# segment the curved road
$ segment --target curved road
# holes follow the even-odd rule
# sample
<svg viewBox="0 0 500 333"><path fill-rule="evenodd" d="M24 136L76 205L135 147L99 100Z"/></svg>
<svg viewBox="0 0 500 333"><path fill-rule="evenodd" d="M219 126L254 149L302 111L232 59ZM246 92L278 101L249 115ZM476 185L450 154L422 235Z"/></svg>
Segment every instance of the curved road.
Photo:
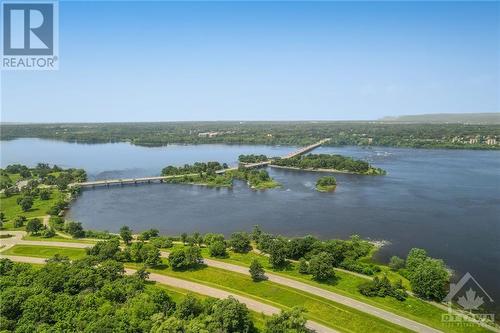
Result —
<svg viewBox="0 0 500 333"><path fill-rule="evenodd" d="M250 310L268 315L279 314L281 310L277 308L264 303L259 302L253 299L229 292L211 287L201 284L181 279L154 273L150 273L149 280L162 284L171 286L215 298L224 299L231 296L247 306ZM43 258L29 257L20 256L0 255L0 258L6 258L13 261L36 264L45 264L47 259ZM308 319L306 326L310 329L318 333L339 333L339 332L331 328L322 325ZM133 274L137 270L125 268L126 274Z"/></svg>
<svg viewBox="0 0 500 333"><path fill-rule="evenodd" d="M321 297L353 308L401 326L419 333L437 333L442 332L428 326L381 309L363 302L317 287L278 275L266 272L269 281L290 287ZM65 247L82 248L92 246L92 244L44 241L30 241L22 240L22 236L26 234L24 231L8 231L15 237L2 239L0 243L7 247L0 249L2 251L16 244L29 245L35 245ZM205 264L212 267L223 269L246 275L250 275L248 268L215 260L208 259L204 259ZM10 257L14 260L22 260L29 257L7 256L0 256L1 257ZM37 263L44 263L44 259L36 258ZM161 252L162 257L168 257L168 252ZM178 279L180 282L185 280Z"/></svg>

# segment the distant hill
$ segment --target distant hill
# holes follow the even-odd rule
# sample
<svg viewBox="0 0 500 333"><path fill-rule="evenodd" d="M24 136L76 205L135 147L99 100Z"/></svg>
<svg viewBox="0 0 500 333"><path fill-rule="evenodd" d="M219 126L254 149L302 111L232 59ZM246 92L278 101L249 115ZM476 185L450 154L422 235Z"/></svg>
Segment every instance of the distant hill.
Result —
<svg viewBox="0 0 500 333"><path fill-rule="evenodd" d="M392 117L386 117L379 119L379 121L388 122L413 123L455 123L478 124L500 124L500 112L498 113L452 113L432 114L412 115L408 115Z"/></svg>

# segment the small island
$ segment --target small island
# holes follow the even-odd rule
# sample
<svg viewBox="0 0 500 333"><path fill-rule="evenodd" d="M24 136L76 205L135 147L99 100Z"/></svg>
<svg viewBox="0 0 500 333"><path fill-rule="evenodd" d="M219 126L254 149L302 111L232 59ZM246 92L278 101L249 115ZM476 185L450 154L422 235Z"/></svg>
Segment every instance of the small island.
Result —
<svg viewBox="0 0 500 333"><path fill-rule="evenodd" d="M323 176L318 179L316 183L316 190L320 192L331 192L335 190L337 185L336 179L332 176Z"/></svg>
<svg viewBox="0 0 500 333"><path fill-rule="evenodd" d="M165 167L161 172L162 176L181 176L179 177L174 177L164 180L168 183L177 183L198 185L202 185L212 187L232 187L234 179L245 181L251 189L257 189L259 190L275 188L281 185L270 177L267 171L261 170L250 169L242 165L236 169L228 167L226 163L212 162L197 162L192 165L187 164L181 167L169 166Z"/></svg>
<svg viewBox="0 0 500 333"><path fill-rule="evenodd" d="M307 154L309 155L298 156L290 158L285 158L273 160L270 166L275 167L289 169L330 172L345 173L368 175L385 175L386 171L380 168L376 168L365 161L352 159L353 158L335 154Z"/></svg>

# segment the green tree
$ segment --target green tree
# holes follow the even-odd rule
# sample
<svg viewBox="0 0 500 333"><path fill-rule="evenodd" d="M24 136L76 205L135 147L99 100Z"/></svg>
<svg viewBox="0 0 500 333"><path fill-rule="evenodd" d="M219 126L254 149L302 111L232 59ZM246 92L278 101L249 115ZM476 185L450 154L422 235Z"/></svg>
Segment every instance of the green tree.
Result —
<svg viewBox="0 0 500 333"><path fill-rule="evenodd" d="M28 220L28 222L26 224L26 231L31 234L36 234L42 229L43 225L40 219L36 218L35 218Z"/></svg>
<svg viewBox="0 0 500 333"><path fill-rule="evenodd" d="M326 252L321 252L320 254L313 256L309 262L309 273L312 274L313 278L320 281L324 281L336 277L333 268L333 263L332 265L333 260L332 256Z"/></svg>
<svg viewBox="0 0 500 333"><path fill-rule="evenodd" d="M272 267L276 269L280 269L286 266L288 262L287 261L287 245L284 240L279 238L271 241L269 249L269 262Z"/></svg>
<svg viewBox="0 0 500 333"><path fill-rule="evenodd" d="M46 189L44 189L40 191L39 194L41 200L49 200L50 198L50 194L51 194L50 190Z"/></svg>
<svg viewBox="0 0 500 333"><path fill-rule="evenodd" d="M19 228L24 226L24 225L27 220L28 219L24 216L18 216L14 219L14 223L13 223L15 228Z"/></svg>
<svg viewBox="0 0 500 333"><path fill-rule="evenodd" d="M246 253L251 250L250 239L249 235L245 232L236 232L232 234L229 242L234 252L241 253Z"/></svg>
<svg viewBox="0 0 500 333"><path fill-rule="evenodd" d="M306 324L307 320L304 316L305 309L299 307L295 307L290 310L284 310L278 315L274 315L266 321L266 325L264 333L306 333L311 332L306 328Z"/></svg>
<svg viewBox="0 0 500 333"><path fill-rule="evenodd" d="M389 268L390 266L391 270L396 271L405 267L405 260L397 256L392 256L390 259L389 264Z"/></svg>
<svg viewBox="0 0 500 333"><path fill-rule="evenodd" d="M30 196L24 196L19 199L18 203L22 210L25 212L29 210L30 210L33 205L34 202L32 197Z"/></svg>
<svg viewBox="0 0 500 333"><path fill-rule="evenodd" d="M406 263L406 267L410 273L414 271L418 266L428 259L427 252L423 249L416 248L412 248L409 252L407 256Z"/></svg>
<svg viewBox="0 0 500 333"><path fill-rule="evenodd" d="M184 250L182 249L174 249L174 250L170 252L168 259L170 265L174 270L177 269L182 269L186 267L186 254Z"/></svg>
<svg viewBox="0 0 500 333"><path fill-rule="evenodd" d="M131 229L127 226L122 226L120 229L120 236L124 242L124 243L128 245L131 242L132 238L132 233Z"/></svg>
<svg viewBox="0 0 500 333"><path fill-rule="evenodd" d="M305 258L301 258L299 261L298 270L300 274L308 274L309 272L309 265L306 259Z"/></svg>
<svg viewBox="0 0 500 333"><path fill-rule="evenodd" d="M253 324L250 318L250 314L246 306L230 296L226 299L216 301L211 310L213 320L210 327L210 332L244 333L250 333L253 329Z"/></svg>
<svg viewBox="0 0 500 333"><path fill-rule="evenodd" d="M84 231L81 223L80 222L68 221L65 226L65 231L69 234L74 238L81 238L85 236L85 232Z"/></svg>
<svg viewBox="0 0 500 333"><path fill-rule="evenodd" d="M183 244L187 244L186 243L188 237L187 233L182 233L181 236L181 240Z"/></svg>
<svg viewBox="0 0 500 333"><path fill-rule="evenodd" d="M223 241L215 241L209 245L209 254L211 257L215 257L222 258L227 257L226 245L225 244Z"/></svg>
<svg viewBox="0 0 500 333"><path fill-rule="evenodd" d="M260 262L256 259L254 259L251 263L249 270L252 280L255 282L261 281L266 279L265 272L263 267Z"/></svg>
<svg viewBox="0 0 500 333"><path fill-rule="evenodd" d="M419 297L430 300L441 301L446 295L446 287L449 281L449 275L442 260L429 258L421 263L410 272L409 279L414 293Z"/></svg>

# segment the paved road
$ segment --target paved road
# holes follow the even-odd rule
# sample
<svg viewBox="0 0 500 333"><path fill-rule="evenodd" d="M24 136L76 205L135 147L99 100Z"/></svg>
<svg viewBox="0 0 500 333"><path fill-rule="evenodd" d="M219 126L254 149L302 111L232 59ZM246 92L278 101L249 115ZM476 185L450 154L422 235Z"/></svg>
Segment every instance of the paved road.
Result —
<svg viewBox="0 0 500 333"><path fill-rule="evenodd" d="M270 273L265 273L270 281L290 287L315 295L319 296L350 307L412 330L421 333L436 333L440 331L406 318L353 299L330 291L291 279ZM33 245L54 246L83 248L91 246L91 244L73 243L66 242L36 241L26 241L21 239L25 232L19 231L10 231L15 237L0 240L2 244L9 244L8 247L18 244ZM203 259L206 265L235 272L242 274L249 275L248 268L215 260L207 259ZM162 257L168 257L168 252L162 252ZM22 258L23 257L17 257L13 260ZM41 261L37 259L37 264Z"/></svg>
<svg viewBox="0 0 500 333"><path fill-rule="evenodd" d="M266 272L269 281L297 289L353 308L409 329L421 333L436 333L441 331L435 329L407 318L402 317L393 313L380 309L376 307L336 293L288 278L278 275ZM215 260L208 259L204 259L204 263L209 266L231 271L246 275L250 275L248 268L241 266ZM169 253L165 252L162 252L162 256L167 257Z"/></svg>
<svg viewBox="0 0 500 333"><path fill-rule="evenodd" d="M0 249L0 251L4 251L11 247L15 245L24 245L47 246L60 247L81 248L85 248L93 246L93 244L79 243L74 242L42 241L35 241L23 240L22 238L26 235L26 231L0 231L0 235L10 234L14 237L0 239L0 245L5 246Z"/></svg>
<svg viewBox="0 0 500 333"><path fill-rule="evenodd" d="M218 289L201 284L181 279L154 273L150 273L149 280L162 284L171 286L215 298L224 299L231 296L247 306L250 310L270 316L271 315L280 313L280 309L237 294ZM13 261L36 264L44 264L46 259L42 258L28 257L20 256L0 255L0 258L7 258ZM309 320L306 325L310 329L314 330L318 333L339 333L338 331ZM132 274L136 272L136 270L126 268L126 274Z"/></svg>

